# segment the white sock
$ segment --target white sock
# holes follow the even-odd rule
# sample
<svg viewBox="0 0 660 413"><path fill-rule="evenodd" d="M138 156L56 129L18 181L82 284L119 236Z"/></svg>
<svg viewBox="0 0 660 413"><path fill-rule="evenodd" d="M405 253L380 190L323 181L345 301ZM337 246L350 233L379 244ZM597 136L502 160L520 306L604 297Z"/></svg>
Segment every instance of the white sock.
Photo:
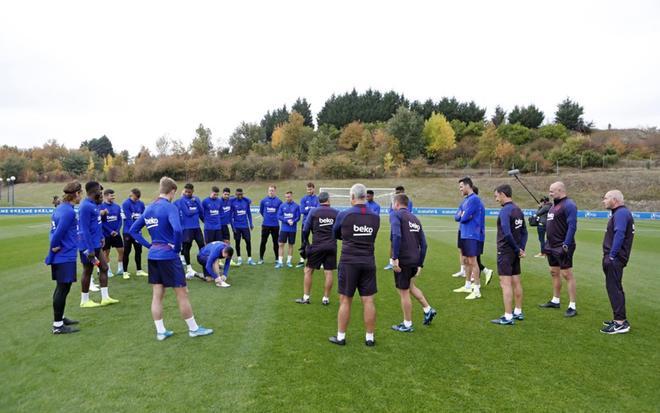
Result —
<svg viewBox="0 0 660 413"><path fill-rule="evenodd" d="M367 332L365 336L365 339L368 341L374 341L374 333L369 333Z"/></svg>
<svg viewBox="0 0 660 413"><path fill-rule="evenodd" d="M187 265L187 272L192 272L193 270L192 266L191 265Z"/></svg>
<svg viewBox="0 0 660 413"><path fill-rule="evenodd" d="M163 319L159 320L154 320L154 321L156 328L158 334L164 334L166 330L165 328Z"/></svg>
<svg viewBox="0 0 660 413"><path fill-rule="evenodd" d="M430 311L431 307L432 306L428 306L423 308L424 313L428 313Z"/></svg>
<svg viewBox="0 0 660 413"><path fill-rule="evenodd" d="M307 300L311 297L309 295L305 294L303 296L303 300Z"/></svg>
<svg viewBox="0 0 660 413"><path fill-rule="evenodd" d="M289 255L287 257L287 263L291 263L292 259L292 257L293 256Z"/></svg>
<svg viewBox="0 0 660 413"><path fill-rule="evenodd" d="M198 330L199 327L196 322L194 316L190 318L185 320L185 321L187 324L190 331L194 331Z"/></svg>
<svg viewBox="0 0 660 413"><path fill-rule="evenodd" d="M122 272L124 271L123 267L123 263L121 262L118 263L117 272Z"/></svg>
<svg viewBox="0 0 660 413"><path fill-rule="evenodd" d="M102 299L106 299L110 298L109 295L108 291L108 287L101 287L100 289L101 291Z"/></svg>
<svg viewBox="0 0 660 413"><path fill-rule="evenodd" d="M248 258L248 261L252 261L252 257L250 255Z"/></svg>
<svg viewBox="0 0 660 413"><path fill-rule="evenodd" d="M389 265L393 265L393 260L391 257L389 260Z"/></svg>
<svg viewBox="0 0 660 413"><path fill-rule="evenodd" d="M523 309L515 307L513 313L514 315L518 315L522 314L522 310Z"/></svg>
<svg viewBox="0 0 660 413"><path fill-rule="evenodd" d="M511 320L513 318L513 314L509 313L504 313L504 318L507 320Z"/></svg>
<svg viewBox="0 0 660 413"><path fill-rule="evenodd" d="M81 302L83 303L87 303L85 302L89 301L89 293L81 293Z"/></svg>
<svg viewBox="0 0 660 413"><path fill-rule="evenodd" d="M560 302L560 298L558 297L553 296L551 300L552 303L559 304Z"/></svg>
<svg viewBox="0 0 660 413"><path fill-rule="evenodd" d="M575 309L576 309L576 303L574 302L569 302L569 304L568 308Z"/></svg>
<svg viewBox="0 0 660 413"><path fill-rule="evenodd" d="M61 321L54 321L53 324L54 327L62 327L63 325L63 320L59 320Z"/></svg>
<svg viewBox="0 0 660 413"><path fill-rule="evenodd" d="M468 280L467 282L466 280L465 287L467 289L471 289L472 287L472 282Z"/></svg>
<svg viewBox="0 0 660 413"><path fill-rule="evenodd" d="M412 321L404 320L403 323L405 327L411 327L412 325Z"/></svg>
<svg viewBox="0 0 660 413"><path fill-rule="evenodd" d="M480 285L474 284L472 288L473 288L473 292L475 292L477 294L481 293L480 292Z"/></svg>
<svg viewBox="0 0 660 413"><path fill-rule="evenodd" d="M279 256L278 259L278 263L282 264L283 260L283 256Z"/></svg>
<svg viewBox="0 0 660 413"><path fill-rule="evenodd" d="M341 341L342 340L344 340L346 335L345 332L337 332L337 339Z"/></svg>
<svg viewBox="0 0 660 413"><path fill-rule="evenodd" d="M242 258L240 255L238 258L238 262L242 262Z"/></svg>
<svg viewBox="0 0 660 413"><path fill-rule="evenodd" d="M303 263L305 260L301 257L300 257L300 261L298 262Z"/></svg>
<svg viewBox="0 0 660 413"><path fill-rule="evenodd" d="M463 265L461 265L460 273L465 273L465 266Z"/></svg>
<svg viewBox="0 0 660 413"><path fill-rule="evenodd" d="M90 273L90 285L95 284L94 278L94 274L93 271L91 275ZM97 268L97 274L98 272L98 266Z"/></svg>

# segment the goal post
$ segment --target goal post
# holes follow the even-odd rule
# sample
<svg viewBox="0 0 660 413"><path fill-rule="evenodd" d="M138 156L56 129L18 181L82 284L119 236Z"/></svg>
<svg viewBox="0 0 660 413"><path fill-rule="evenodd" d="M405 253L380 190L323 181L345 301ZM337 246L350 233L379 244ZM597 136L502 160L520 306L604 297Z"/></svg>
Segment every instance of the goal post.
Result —
<svg viewBox="0 0 660 413"><path fill-rule="evenodd" d="M330 196L331 205L335 207L351 207L350 198L350 188L330 187L321 187L319 192L327 192ZM366 189L374 191L374 201L379 204L381 208L390 208L395 192L395 188L371 188L369 187Z"/></svg>

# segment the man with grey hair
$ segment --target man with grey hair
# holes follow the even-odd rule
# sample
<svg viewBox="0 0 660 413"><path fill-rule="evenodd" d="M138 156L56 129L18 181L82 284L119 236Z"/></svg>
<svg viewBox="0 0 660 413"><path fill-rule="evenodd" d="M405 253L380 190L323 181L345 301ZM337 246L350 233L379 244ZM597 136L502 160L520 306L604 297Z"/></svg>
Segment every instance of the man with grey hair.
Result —
<svg viewBox="0 0 660 413"><path fill-rule="evenodd" d="M624 204L623 194L618 190L611 190L606 193L603 199L604 206L611 212L603 242L603 261L602 265L606 280L606 287L613 312L613 320L605 321L601 332L607 334L616 334L627 333L630 329L630 325L626 318L625 297L622 285L623 269L627 265L631 252L634 235L634 220L631 213Z"/></svg>
<svg viewBox="0 0 660 413"><path fill-rule="evenodd" d="M567 197L566 187L563 182L555 182L550 186L549 196L553 201L553 205L547 214L547 241L543 251L547 257L553 282L553 296L551 300L539 306L543 308L560 308L560 297L562 282L561 277L566 280L568 288L569 304L564 317L573 317L577 315L576 304L576 281L573 274L573 255L576 248L575 235L577 228L577 207L574 201Z"/></svg>
<svg viewBox="0 0 660 413"><path fill-rule="evenodd" d="M364 320L366 331L365 344L370 347L375 345L374 330L375 330L376 312L373 297L377 291L376 272L374 249L376 237L379 229L380 219L366 204L366 187L361 184L355 184L350 188L351 203L352 207L338 214L333 227L334 238L342 241L342 248L338 271L338 290L340 297L340 304L338 314L338 328L337 335L329 338L330 342L342 346L346 344L345 336L350 317L351 305L355 291L358 290L363 304Z"/></svg>

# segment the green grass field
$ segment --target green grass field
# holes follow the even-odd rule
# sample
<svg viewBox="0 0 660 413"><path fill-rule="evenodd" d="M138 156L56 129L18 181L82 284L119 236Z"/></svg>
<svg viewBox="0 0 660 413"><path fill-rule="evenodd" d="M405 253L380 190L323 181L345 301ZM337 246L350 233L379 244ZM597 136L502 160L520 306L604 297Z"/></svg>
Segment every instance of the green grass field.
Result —
<svg viewBox="0 0 660 413"><path fill-rule="evenodd" d="M322 275L316 274L311 306L299 306L292 301L302 294L302 270L273 270L269 251L266 266L231 268L229 289L220 289L196 280L190 282L191 299L198 322L217 331L213 336L189 339L171 293L166 297L165 322L176 334L166 342L157 342L150 314L150 288L144 278L110 279L110 292L121 304L104 308L83 310L78 307L80 283L75 284L69 297L67 316L80 320L81 333L59 337L50 335L52 282L43 258L47 249L48 217L5 217L0 219L0 281L3 287L0 309L5 325L0 336L0 412L101 411L479 411L658 411L660 407L659 381L660 373L660 284L656 265L660 235L659 223L639 222L632 257L624 278L632 331L626 335L609 336L599 333L601 321L612 317L600 267L600 250L605 220L579 221L575 270L578 282L578 317L565 319L562 311L536 308L551 295L550 279L544 259L527 258L522 262L526 320L511 327L491 325L488 321L502 314L501 294L497 279L482 290L483 300L465 302L464 295L450 292L462 282L449 277L457 268L454 221L444 218L423 218L430 247L423 275L417 282L439 314L430 327L423 326L420 306L414 306L415 333L401 334L389 329L402 318L391 273L380 269L376 301L378 316L375 348L365 348L359 300L355 302L345 348L334 346L326 338L336 332L337 298L327 307L320 306ZM386 261L389 228L384 220L378 239L377 257L380 268ZM489 231L484 263L494 266L494 233ZM539 251L533 236L528 247L528 256ZM568 299L564 290L563 309Z"/></svg>

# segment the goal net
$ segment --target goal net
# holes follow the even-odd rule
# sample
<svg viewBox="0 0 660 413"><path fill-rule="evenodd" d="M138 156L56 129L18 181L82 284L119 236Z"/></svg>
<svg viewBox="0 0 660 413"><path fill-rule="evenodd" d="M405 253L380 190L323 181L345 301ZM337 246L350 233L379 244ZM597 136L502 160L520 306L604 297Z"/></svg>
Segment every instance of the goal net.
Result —
<svg viewBox="0 0 660 413"><path fill-rule="evenodd" d="M329 192L331 205L334 207L351 207L350 198L350 188L321 187L319 192ZM394 188L367 188L368 190L372 190L374 193L374 201L379 204L381 208L390 208L395 192Z"/></svg>

